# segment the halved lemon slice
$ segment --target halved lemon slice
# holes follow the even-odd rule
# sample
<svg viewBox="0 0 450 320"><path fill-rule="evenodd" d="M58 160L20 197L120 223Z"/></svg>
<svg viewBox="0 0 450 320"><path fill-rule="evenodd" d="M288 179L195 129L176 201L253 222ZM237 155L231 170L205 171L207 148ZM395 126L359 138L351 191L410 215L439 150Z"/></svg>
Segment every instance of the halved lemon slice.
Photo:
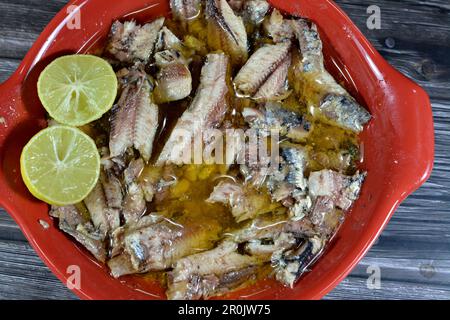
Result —
<svg viewBox="0 0 450 320"><path fill-rule="evenodd" d="M110 64L102 58L90 55L70 55L58 58L48 65L40 75L37 86L39 97L44 107L53 119L63 124L74 126L81 126L98 119L104 114L111 109L117 94L118 84L117 78Z"/></svg>
<svg viewBox="0 0 450 320"><path fill-rule="evenodd" d="M94 141L86 134L76 128L65 126L55 126L43 130L34 136L23 149L20 161L22 177L29 190L36 198L53 205L63 206L81 202L92 190L99 179L100 167L100 157Z"/></svg>

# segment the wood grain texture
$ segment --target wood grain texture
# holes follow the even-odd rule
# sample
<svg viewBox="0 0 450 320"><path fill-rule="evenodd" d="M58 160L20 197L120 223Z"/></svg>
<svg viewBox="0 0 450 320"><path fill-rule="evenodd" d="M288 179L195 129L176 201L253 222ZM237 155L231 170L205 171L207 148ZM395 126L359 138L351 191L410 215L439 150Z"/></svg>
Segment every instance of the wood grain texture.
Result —
<svg viewBox="0 0 450 320"><path fill-rule="evenodd" d="M421 1L417 0L337 0L339 4L386 59L399 70L425 88L432 99L436 134L436 155L435 168L430 180L402 204L376 244L355 269L326 299L450 299L450 88L450 5L448 0ZM4 211L0 211L0 299L77 299L74 295L59 282L44 265L27 243L19 228ZM6 80L16 68L43 28L64 4L66 0L0 0L0 82ZM368 6L375 4L381 8L381 30L369 30L366 25ZM370 290L367 285L369 275L368 269L379 266L381 274L381 288Z"/></svg>

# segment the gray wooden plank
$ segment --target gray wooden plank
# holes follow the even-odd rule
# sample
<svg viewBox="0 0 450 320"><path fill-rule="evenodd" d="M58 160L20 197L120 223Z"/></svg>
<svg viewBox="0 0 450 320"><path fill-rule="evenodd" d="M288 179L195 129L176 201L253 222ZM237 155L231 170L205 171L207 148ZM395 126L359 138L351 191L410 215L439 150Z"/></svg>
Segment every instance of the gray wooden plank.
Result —
<svg viewBox="0 0 450 320"><path fill-rule="evenodd" d="M0 0L0 48L3 48L0 52L0 57L7 58L22 58L26 53L43 29L54 16L67 2L66 0L53 0L44 2L37 0L21 0L17 1L5 0Z"/></svg>
<svg viewBox="0 0 450 320"><path fill-rule="evenodd" d="M326 298L332 300L400 300L404 299L413 300L448 300L450 296L450 291L448 286L436 285L428 285L394 281L381 281L381 289L369 289L367 286L367 279L350 276L343 280L337 289L328 294Z"/></svg>
<svg viewBox="0 0 450 320"><path fill-rule="evenodd" d="M36 255L32 248L26 242L6 241L0 241L0 299L76 299L76 296L65 287L49 270Z"/></svg>
<svg viewBox="0 0 450 320"><path fill-rule="evenodd" d="M0 83L8 79L9 76L16 70L19 65L21 60L19 59L4 58L0 58ZM0 41L0 48L2 48L1 39Z"/></svg>
<svg viewBox="0 0 450 320"><path fill-rule="evenodd" d="M450 5L447 0L420 1L416 0L379 0L375 2L368 0L337 0L341 6L380 52L392 65L425 88L432 99L436 134L436 153L435 168L430 180L402 204L376 244L347 279L325 298L327 299L450 299L450 258L448 249L450 244L450 158L450 56ZM6 213L0 211L0 299L66 299L74 297L48 270L34 253L17 226ZM0 0L0 81L4 81L14 70L42 29L64 4L66 0L50 0L43 3L39 0ZM381 8L382 30L367 30L367 6L377 4ZM367 286L367 267L378 266L381 271L381 290L370 290ZM433 272L424 276L423 269L430 266Z"/></svg>

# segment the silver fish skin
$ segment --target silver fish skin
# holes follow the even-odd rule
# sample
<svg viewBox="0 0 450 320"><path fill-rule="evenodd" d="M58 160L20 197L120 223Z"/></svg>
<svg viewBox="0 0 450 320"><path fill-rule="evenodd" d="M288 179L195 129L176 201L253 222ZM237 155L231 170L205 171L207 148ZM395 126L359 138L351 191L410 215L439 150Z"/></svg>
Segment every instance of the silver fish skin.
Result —
<svg viewBox="0 0 450 320"><path fill-rule="evenodd" d="M306 270L320 255L325 244L324 240L316 231L313 224L306 218L299 220L285 220L281 217L266 217L257 218L250 224L239 231L232 236L234 241L239 242L242 248L242 243L246 243L244 249L247 254L269 260L275 272L276 279L286 285L292 287L297 280Z"/></svg>
<svg viewBox="0 0 450 320"><path fill-rule="evenodd" d="M159 18L152 22L141 26L134 21L129 21L122 23L119 21L115 21L112 25L106 50L113 57L123 63L131 64L138 63L142 63L147 64L152 56L157 38L165 20L164 18Z"/></svg>
<svg viewBox="0 0 450 320"><path fill-rule="evenodd" d="M304 239L301 243L286 251L279 250L272 256L272 264L275 270L275 278L280 282L286 286L293 288L296 282L302 274L306 272L309 266L311 266L319 257L323 249L325 244L323 239L317 236L315 236L310 238Z"/></svg>
<svg viewBox="0 0 450 320"><path fill-rule="evenodd" d="M122 212L126 223L136 223L145 213L147 208L146 204L144 191L138 182L138 178L144 169L144 160L140 158L135 160L130 161L129 165L124 172L124 183L125 181L127 191L124 199Z"/></svg>
<svg viewBox="0 0 450 320"><path fill-rule="evenodd" d="M98 232L89 220L87 220L77 208L76 206L71 205L63 207L52 206L50 213L51 216L59 219L59 228L63 231L72 236L78 242L86 248L99 262L105 262L107 257L107 253L103 239L103 235L99 234Z"/></svg>
<svg viewBox="0 0 450 320"><path fill-rule="evenodd" d="M167 297L171 300L194 300L223 294L235 289L248 280L253 278L249 275L249 270L255 271L257 267L270 262L278 262L284 254L288 255L289 250L294 250L301 239L308 239L315 234L311 224L306 221L287 221L284 216L276 217L265 216L248 223L241 229L227 235L225 239L214 249L180 259L174 265L173 271L169 273ZM297 258L301 262L311 259L310 254ZM276 270L281 273L285 268L279 262Z"/></svg>
<svg viewBox="0 0 450 320"><path fill-rule="evenodd" d="M274 130L278 131L281 138L287 137L296 143L303 140L310 134L312 124L301 115L295 112L285 109L281 103L272 102L268 102L263 105L260 105L258 109L248 107L243 110L242 114L245 121L249 124L251 128L258 130L262 135L269 135Z"/></svg>
<svg viewBox="0 0 450 320"><path fill-rule="evenodd" d="M330 170L324 170L316 172L311 172L309 179L309 193L314 202L313 206L309 215L309 218L323 238L328 238L333 235L341 223L344 217L344 212L348 210L358 198L364 181L367 174L358 172L352 176L346 176L338 172Z"/></svg>
<svg viewBox="0 0 450 320"><path fill-rule="evenodd" d="M196 253L202 250L207 250L212 248L215 239L221 230L219 223L212 224L207 227L185 220L171 220L167 218L157 219L152 218L148 219L146 215L140 220L130 225L123 233L121 243L123 250L122 254L117 259L123 263L129 262L132 266L121 266L116 263L111 268L113 273L117 276L134 273L139 273L151 271L160 271L168 269L178 260L182 258ZM123 269L131 271L125 274ZM143 224L141 220L147 221ZM123 259L124 255L128 259Z"/></svg>
<svg viewBox="0 0 450 320"><path fill-rule="evenodd" d="M247 21L249 21L255 25L258 25L263 21L270 9L270 4L265 0L246 0L243 5L244 15L245 16Z"/></svg>
<svg viewBox="0 0 450 320"><path fill-rule="evenodd" d="M353 176L346 176L338 172L330 170L324 170L311 173L308 181L309 191L310 195L314 198L321 197L328 197L332 199L336 207L343 210L347 210L352 206L354 201L358 199L363 183L367 175L364 171L363 173L358 172Z"/></svg>
<svg viewBox="0 0 450 320"><path fill-rule="evenodd" d="M222 50L228 54L234 64L242 65L247 60L248 54L248 42L246 29L242 18L236 15L226 0L206 0L206 6L205 11L208 24L208 42L211 47L216 50Z"/></svg>
<svg viewBox="0 0 450 320"><path fill-rule="evenodd" d="M364 129L364 125L370 121L372 117L368 111L358 104L358 103L354 98L349 95L344 95L328 94L322 101L319 107L320 113L327 118L339 124L343 127L359 133Z"/></svg>
<svg viewBox="0 0 450 320"><path fill-rule="evenodd" d="M357 102L328 72L324 66L324 59L322 51L323 47L316 25L305 20L299 19L290 21L298 40L302 57L302 77L304 77L305 81L314 82L314 86L318 88L320 93L318 106L314 106L320 115L331 123L335 124L358 133L362 131L365 125L370 121L371 117L370 113Z"/></svg>
<svg viewBox="0 0 450 320"><path fill-rule="evenodd" d="M288 208L291 219L300 220L310 212L312 205L312 201L307 192L307 181L305 174L308 156L306 149L300 145L285 142L280 145L280 155L278 161L278 165L271 164L267 165L257 164L247 164L241 165L240 170L247 182L258 189L266 187L271 195L272 201L279 203Z"/></svg>
<svg viewBox="0 0 450 320"><path fill-rule="evenodd" d="M120 215L122 210L123 196L123 190L122 185L119 179L112 170L102 170L100 177L100 182L103 188L104 195L106 202L106 215L109 227L109 233L120 227Z"/></svg>
<svg viewBox="0 0 450 320"><path fill-rule="evenodd" d="M110 241L109 245L110 253L110 257L113 259L119 256L127 256L131 265L131 258L129 254L125 252L125 237L126 235L141 229L147 228L160 222L164 220L163 216L157 213L151 213L142 217L136 221L130 221L114 231L110 236ZM128 274L137 273L132 266L127 269L132 269L134 270ZM122 273L119 271L114 271L112 267L111 270L112 272L117 274ZM122 268L118 265L119 261L118 263L114 263L119 269ZM122 262L126 259L117 259ZM123 273L118 276L124 275Z"/></svg>
<svg viewBox="0 0 450 320"><path fill-rule="evenodd" d="M226 237L237 243L255 242L257 240L272 239L279 238L281 234L292 234L302 238L309 238L315 236L317 233L313 225L309 219L305 219L296 221L289 219L286 215L269 214L265 215L262 215L248 222L241 228L228 234Z"/></svg>
<svg viewBox="0 0 450 320"><path fill-rule="evenodd" d="M201 9L201 0L170 0L170 6L172 13L173 17L177 20L182 21L187 21L192 20L196 18L200 15Z"/></svg>
<svg viewBox="0 0 450 320"><path fill-rule="evenodd" d="M323 48L322 42L319 35L316 25L312 23L311 26L307 20L303 19L296 19L290 21L295 34L299 42L300 49L302 56L303 68L303 72L308 73L321 73L325 71L324 63Z"/></svg>
<svg viewBox="0 0 450 320"><path fill-rule="evenodd" d="M99 181L96 185L93 190L83 201L90 214L92 221L94 225L100 232L103 236L105 238L110 229L107 213L110 213L106 210L108 209L105 196L101 182Z"/></svg>
<svg viewBox="0 0 450 320"><path fill-rule="evenodd" d="M164 103L181 100L189 96L192 90L192 76L187 64L177 51L171 50L166 50L155 54L156 64L159 68L157 75L157 84L154 93L155 102L159 104Z"/></svg>
<svg viewBox="0 0 450 320"><path fill-rule="evenodd" d="M278 165L271 164L267 165L259 164L246 164L241 166L241 172L246 178L247 182L251 183L257 188L267 186L273 200L281 203L290 208L294 203L288 199L299 200L303 200L302 195L306 192L307 182L304 176L308 156L305 148L300 145L292 143L285 142L280 145L280 155L278 159ZM306 137L310 129L310 124L300 115L283 108L281 104L275 103L267 103L258 110L250 108L244 109L243 114L244 118L251 128L259 131L262 136L268 135L275 130L279 132L280 137L300 141Z"/></svg>
<svg viewBox="0 0 450 320"><path fill-rule="evenodd" d="M155 46L155 52L158 52L166 50L176 50L181 51L185 47L183 43L170 29L165 26L163 26L159 34L157 42Z"/></svg>
<svg viewBox="0 0 450 320"><path fill-rule="evenodd" d="M261 264L261 262L256 258L238 253L238 244L231 241L225 241L217 247L211 250L186 257L177 261L174 265L174 269L169 273L167 296L171 300L197 300L202 298L206 298L223 293L236 288L234 287L243 281L234 280L231 286L225 279L234 273L235 275L241 271ZM245 272L239 278L245 282L249 278L249 274Z"/></svg>
<svg viewBox="0 0 450 320"><path fill-rule="evenodd" d="M266 45L260 48L251 56L247 62L238 73L234 80L234 85L238 94L247 97L261 96L265 98L280 95L280 90L286 81L288 64L290 65L290 54L291 42L284 42L276 45ZM276 81L276 85L270 84L272 81ZM272 88L272 92L268 92L268 87ZM276 77L272 79L274 72ZM263 86L268 83L266 88ZM261 92L258 91L262 88Z"/></svg>
<svg viewBox="0 0 450 320"><path fill-rule="evenodd" d="M111 128L109 148L111 153L111 157L121 157L129 148L133 147L140 152L140 154L145 161L149 161L153 148L153 143L155 138L158 125L158 109L157 105L153 103L151 95L153 87L149 81L145 72L134 68L130 73L127 83L124 88L117 106L113 109L111 119Z"/></svg>
<svg viewBox="0 0 450 320"><path fill-rule="evenodd" d="M187 161L191 161L192 139L195 137L201 137L205 130L212 129L219 125L223 120L227 110L226 96L228 92L227 81L227 72L229 60L225 54L219 53L215 54L208 54L206 62L202 69L200 84L195 97L190 106L184 113L178 121L156 162L157 167L166 164L175 164L180 165Z"/></svg>

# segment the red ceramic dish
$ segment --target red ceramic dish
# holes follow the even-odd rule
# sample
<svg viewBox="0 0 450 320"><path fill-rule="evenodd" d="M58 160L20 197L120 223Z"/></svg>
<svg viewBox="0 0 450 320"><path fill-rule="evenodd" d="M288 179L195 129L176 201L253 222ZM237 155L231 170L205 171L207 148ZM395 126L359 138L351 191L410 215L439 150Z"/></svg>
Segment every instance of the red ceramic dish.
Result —
<svg viewBox="0 0 450 320"><path fill-rule="evenodd" d="M362 135L365 159L362 166L369 174L360 197L333 241L323 256L299 282L294 289L285 288L272 281L265 281L225 297L249 299L319 299L335 287L352 269L364 255L381 232L400 203L412 192L425 182L431 173L434 155L434 134L430 101L424 90L392 68L374 49L350 20L331 0L271 0L274 5L286 12L310 18L320 26L328 68L332 74L344 81L347 87L372 113L373 119ZM47 213L47 205L33 198L22 183L19 167L19 155L26 142L45 125L44 111L37 97L36 88L37 77L42 69L56 57L71 53L89 51L107 35L112 21L117 18L134 19L144 22L169 13L168 0L109 1L103 0L73 0L53 19L34 45L12 77L0 86L0 202L17 222L38 254L59 279L65 283L71 274L69 266L76 265L81 269L81 287L73 289L78 296L89 299L165 299L164 292L159 285L143 277L130 277L116 280L109 276L107 268L94 261L89 254L58 229ZM70 5L78 5L81 21L81 29L72 30L66 25L78 11L68 14ZM41 219L49 224L50 228L45 228L40 224Z"/></svg>

